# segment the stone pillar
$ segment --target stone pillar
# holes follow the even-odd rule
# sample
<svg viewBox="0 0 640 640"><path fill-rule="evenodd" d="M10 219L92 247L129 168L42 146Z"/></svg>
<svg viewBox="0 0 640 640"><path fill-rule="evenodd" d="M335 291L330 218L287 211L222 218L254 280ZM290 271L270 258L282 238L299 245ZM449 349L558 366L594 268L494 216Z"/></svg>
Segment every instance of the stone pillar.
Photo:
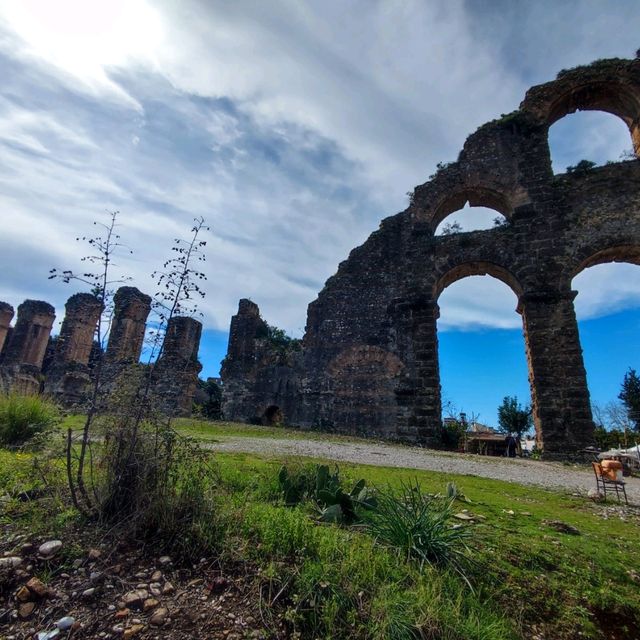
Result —
<svg viewBox="0 0 640 640"><path fill-rule="evenodd" d="M439 446L441 442L442 423L441 418L441 392L438 356L437 321L439 317L439 305L428 297L419 296L396 305L403 329L410 338L404 357L409 373L403 380L396 392L399 409L398 416L398 437L430 446Z"/></svg>
<svg viewBox="0 0 640 640"><path fill-rule="evenodd" d="M141 354L146 326L146 322L151 306L151 298L134 287L121 287L116 293L113 300L114 308L112 322L106 354L106 361L111 364L118 363L138 363Z"/></svg>
<svg viewBox="0 0 640 640"><path fill-rule="evenodd" d="M18 307L17 320L4 354L3 363L6 366L27 364L40 369L47 347L48 340L55 318L55 308L46 302L33 300L27 300Z"/></svg>
<svg viewBox="0 0 640 640"><path fill-rule="evenodd" d="M252 394L252 385L255 381L257 358L257 338L267 336L268 328L266 323L260 316L258 305L247 299L241 299L239 303L238 312L231 320L227 354L222 364L221 375L223 382L222 411L226 418L234 420L244 420L255 414L256 409Z"/></svg>
<svg viewBox="0 0 640 640"><path fill-rule="evenodd" d="M98 320L102 311L102 304L93 294L79 293L70 297L65 306L65 316L57 342L52 364L47 374L44 391L54 396L66 406L82 403L86 398L91 382L88 365Z"/></svg>
<svg viewBox="0 0 640 640"><path fill-rule="evenodd" d="M10 327L14 312L13 307L7 303L0 301L0 352L2 352Z"/></svg>
<svg viewBox="0 0 640 640"><path fill-rule="evenodd" d="M590 400L573 302L577 291L526 292L520 299L518 310L523 316L524 334L527 354L532 400L533 415L538 446L546 459L579 456L580 449L594 444L594 427L591 413Z"/></svg>
<svg viewBox="0 0 640 640"><path fill-rule="evenodd" d="M191 412L198 381L198 375L202 367L198 360L198 353L202 329L202 324L193 318L176 316L169 321L164 340L162 353L154 371L155 382L154 389L166 413L170 415L189 416Z"/></svg>
<svg viewBox="0 0 640 640"><path fill-rule="evenodd" d="M11 391L22 394L34 394L40 392L41 382L41 369L49 338L55 317L55 309L49 304L43 301L27 300L19 305L16 325L10 330L10 336L3 350L2 366L0 372L0 386L6 391Z"/></svg>

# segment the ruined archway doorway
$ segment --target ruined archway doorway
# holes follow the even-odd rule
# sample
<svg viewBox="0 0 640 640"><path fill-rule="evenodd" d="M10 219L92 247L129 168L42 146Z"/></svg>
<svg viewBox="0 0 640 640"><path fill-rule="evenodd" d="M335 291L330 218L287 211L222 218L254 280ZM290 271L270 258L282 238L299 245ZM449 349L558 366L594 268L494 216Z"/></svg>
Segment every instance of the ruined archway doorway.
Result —
<svg viewBox="0 0 640 640"><path fill-rule="evenodd" d="M522 406L531 404L526 354L521 317L516 310L520 293L518 284L504 269L488 266L471 269L468 275L462 275L462 271L447 274L442 281L444 287L438 299L440 314L438 322L438 353L442 391L443 429L444 439L450 447L452 438L448 431L451 418L459 419L462 412L470 427L498 429L498 408L506 396L516 396ZM478 275L491 271L493 275Z"/></svg>
<svg viewBox="0 0 640 640"><path fill-rule="evenodd" d="M267 426L277 426L282 425L284 420L284 416L282 411L280 407L276 405L269 405L265 410L262 417L262 423Z"/></svg>
<svg viewBox="0 0 640 640"><path fill-rule="evenodd" d="M593 411L594 423L608 430L615 429L623 432L631 427L624 407L618 397L624 376L630 367L640 371L640 341L637 336L640 322L640 250L636 253L630 248L619 247L605 252L599 252L590 258L591 264L580 271L572 280L572 289L578 292L575 303L577 321ZM629 433L628 446L635 444ZM616 259L623 263L609 262Z"/></svg>

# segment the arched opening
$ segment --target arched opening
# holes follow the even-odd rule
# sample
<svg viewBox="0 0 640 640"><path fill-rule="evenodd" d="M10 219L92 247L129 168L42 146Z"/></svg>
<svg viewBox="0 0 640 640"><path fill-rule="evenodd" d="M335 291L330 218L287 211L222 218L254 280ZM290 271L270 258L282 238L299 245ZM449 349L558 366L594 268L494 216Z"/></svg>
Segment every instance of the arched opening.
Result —
<svg viewBox="0 0 640 640"><path fill-rule="evenodd" d="M628 127L623 120L615 115L600 111L577 111L556 121L549 129L549 144L552 166L554 174L586 171L594 167L636 158Z"/></svg>
<svg viewBox="0 0 640 640"><path fill-rule="evenodd" d="M264 425L269 426L278 426L282 424L284 419L283 413L280 408L276 405L269 405L265 410L262 417L262 421Z"/></svg>
<svg viewBox="0 0 640 640"><path fill-rule="evenodd" d="M619 398L625 373L632 367L640 372L640 341L638 337L640 324L640 247L617 247L595 253L582 263L572 281L572 288L578 292L574 302L588 385L596 428L596 442L603 448L622 446L629 447L635 444L638 436L631 433L632 425L624 405Z"/></svg>
<svg viewBox="0 0 640 640"><path fill-rule="evenodd" d="M508 221L505 216L492 209L485 207L473 207L466 203L463 208L456 211L448 216L440 222L435 231L436 236L449 235L457 233L491 229L505 225Z"/></svg>
<svg viewBox="0 0 640 640"><path fill-rule="evenodd" d="M461 190L450 195L438 205L433 216L432 225L435 235L445 235L453 233L490 229L507 223L513 212L512 206L503 195L490 189L478 187Z"/></svg>
<svg viewBox="0 0 640 640"><path fill-rule="evenodd" d="M475 431L474 435L466 435L466 446L468 451L503 454L505 435L499 431L498 409L506 397L516 397L522 407L531 403L526 356L522 327L522 320L516 309L522 291L517 279L504 268L487 263L464 264L450 271L441 278L436 287L440 316L438 322L438 351L442 397L444 440L452 440L449 431L452 419L467 423L467 433Z"/></svg>

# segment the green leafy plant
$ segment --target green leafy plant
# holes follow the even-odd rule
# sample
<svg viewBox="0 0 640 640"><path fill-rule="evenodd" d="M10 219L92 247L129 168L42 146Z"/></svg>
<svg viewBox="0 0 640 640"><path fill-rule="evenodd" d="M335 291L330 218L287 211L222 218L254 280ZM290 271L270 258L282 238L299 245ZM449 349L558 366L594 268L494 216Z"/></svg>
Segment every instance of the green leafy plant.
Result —
<svg viewBox="0 0 640 640"><path fill-rule="evenodd" d="M584 159L580 161L575 165L568 166L565 172L572 174L583 174L587 173L595 167L597 163Z"/></svg>
<svg viewBox="0 0 640 640"><path fill-rule="evenodd" d="M399 495L388 490L379 492L376 508L367 515L367 528L380 542L394 549L408 560L417 561L421 567L426 564L437 567L453 569L468 582L467 573L471 562L466 543L469 533L465 527L451 525L453 498L446 500L431 497L423 492L419 483L415 481L408 484L402 483Z"/></svg>
<svg viewBox="0 0 640 640"><path fill-rule="evenodd" d="M59 421L59 413L56 405L42 396L11 394L0 395L0 445L19 446L24 444L36 436L50 430Z"/></svg>
<svg viewBox="0 0 640 640"><path fill-rule="evenodd" d="M314 468L306 468L291 474L286 467L282 467L278 476L279 485L287 505L292 506L308 499L315 503L321 522L329 522L339 524L350 524L358 520L358 508L371 509L376 507L376 499L371 490L366 487L365 479L360 479L349 492L343 490L338 468L332 473L327 465L318 465Z"/></svg>

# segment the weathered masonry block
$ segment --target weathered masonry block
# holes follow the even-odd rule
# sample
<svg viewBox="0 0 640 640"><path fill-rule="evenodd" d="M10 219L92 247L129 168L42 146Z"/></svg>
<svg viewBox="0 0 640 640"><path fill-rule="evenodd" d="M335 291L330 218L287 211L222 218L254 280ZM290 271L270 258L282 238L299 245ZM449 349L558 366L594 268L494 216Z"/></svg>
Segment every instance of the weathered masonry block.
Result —
<svg viewBox="0 0 640 640"><path fill-rule="evenodd" d="M198 375L203 367L198 360L198 353L202 330L202 324L193 318L176 316L169 321L165 335L161 356L154 370L154 393L159 399L165 413L176 416L189 416L191 412L198 381Z"/></svg>
<svg viewBox="0 0 640 640"><path fill-rule="evenodd" d="M142 351L146 327L146 321L151 308L151 298L134 287L120 287L116 293L113 300L114 307L112 323L106 354L106 361L111 364L122 364L138 362Z"/></svg>
<svg viewBox="0 0 640 640"><path fill-rule="evenodd" d="M18 307L17 320L6 346L3 350L2 369L1 375L3 388L24 393L37 393L40 388L40 372L48 341L55 318L55 309L45 301L27 300Z"/></svg>
<svg viewBox="0 0 640 640"><path fill-rule="evenodd" d="M45 391L66 405L81 404L86 398L91 385L91 379L88 365L98 321L103 309L102 303L93 294L79 293L70 297L65 306L65 315L57 341L52 365L47 372Z"/></svg>
<svg viewBox="0 0 640 640"><path fill-rule="evenodd" d="M12 306L7 303L0 301L0 353L2 353L11 325L14 314L14 310Z"/></svg>
<svg viewBox="0 0 640 640"><path fill-rule="evenodd" d="M463 277L488 274L506 283L516 295L522 320L538 444L547 458L572 456L593 442L593 420L573 302L572 279L588 266L617 260L640 265L640 161L634 159L565 175L553 175L547 133L552 123L577 110L601 110L617 116L627 125L636 157L640 152L640 60L611 59L559 73L555 81L529 89L518 110L481 127L468 138L456 162L444 166L427 182L415 188L409 208L385 220L363 245L353 250L309 307L301 351L283 356L260 335L266 326L255 304L243 299L232 321L228 352L222 371L225 418L248 420L279 409L287 422L310 428L361 434L437 446L442 432L437 326L439 296L445 288ZM496 209L507 221L491 230L435 236L440 221L467 204Z"/></svg>

